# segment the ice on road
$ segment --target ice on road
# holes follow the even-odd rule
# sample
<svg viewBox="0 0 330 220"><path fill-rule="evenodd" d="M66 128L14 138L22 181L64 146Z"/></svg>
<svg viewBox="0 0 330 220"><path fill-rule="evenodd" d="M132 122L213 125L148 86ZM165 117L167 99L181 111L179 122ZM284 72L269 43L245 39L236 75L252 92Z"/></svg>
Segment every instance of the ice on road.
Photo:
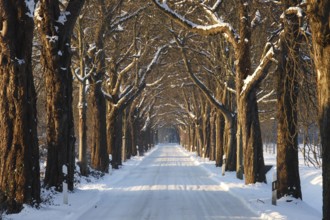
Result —
<svg viewBox="0 0 330 220"><path fill-rule="evenodd" d="M181 148L175 145L161 145L123 178L108 189L101 192L95 204L78 215L72 215L73 218L88 220L94 219L127 220L145 219L156 220L181 220L226 219L259 219L257 215L253 213L239 200L227 192L209 176L205 170L197 165Z"/></svg>

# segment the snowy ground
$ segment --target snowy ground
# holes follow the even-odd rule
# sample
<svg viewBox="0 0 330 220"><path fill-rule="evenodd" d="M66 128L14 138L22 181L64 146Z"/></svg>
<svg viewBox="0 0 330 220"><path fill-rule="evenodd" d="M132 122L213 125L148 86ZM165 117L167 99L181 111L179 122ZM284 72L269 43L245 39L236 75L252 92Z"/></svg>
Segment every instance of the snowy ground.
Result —
<svg viewBox="0 0 330 220"><path fill-rule="evenodd" d="M302 163L300 168L303 196L303 201L286 198L279 200L277 206L271 205L271 178L273 169L267 174L268 184L245 185L244 182L235 178L235 173L228 173L224 176L221 175L221 168L214 167L214 162L196 157L194 153L188 152L178 145L169 144L165 145L159 145L143 157L135 157L125 163L121 169L115 171L110 175L106 175L100 179L90 177L86 179L81 178L74 192L69 194L69 204L64 206L62 194L53 194L48 191L43 193L43 198L52 197L37 210L27 206L20 214L3 216L4 219L48 219L71 219L95 219L126 220L131 219L170 220L194 219L198 220L207 219L301 219L307 220L321 219L322 199L322 183L321 170L306 166ZM265 153L266 164L275 165L275 155Z"/></svg>

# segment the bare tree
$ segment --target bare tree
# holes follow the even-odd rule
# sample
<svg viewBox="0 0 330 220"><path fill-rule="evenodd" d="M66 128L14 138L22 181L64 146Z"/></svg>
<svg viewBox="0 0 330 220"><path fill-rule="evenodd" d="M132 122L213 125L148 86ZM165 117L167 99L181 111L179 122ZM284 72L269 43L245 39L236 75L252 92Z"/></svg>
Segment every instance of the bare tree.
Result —
<svg viewBox="0 0 330 220"><path fill-rule="evenodd" d="M301 22L299 15L296 11L292 11L292 7L298 5L299 1L294 0L290 1L283 0L282 3L283 11L282 20L284 29L280 35L280 48L281 52L279 56L278 75L278 85L277 89L278 97L278 111L277 116L278 120L277 153L277 162L278 198L288 195L298 198L302 198L299 173L298 146L298 121L297 104L299 87L298 80L300 58L299 57L299 50L301 42L300 26Z"/></svg>
<svg viewBox="0 0 330 220"><path fill-rule="evenodd" d="M33 79L31 62L32 60L32 44L34 25L33 19L36 1L10 1L0 0L0 83L1 87L0 92L0 210L6 209L8 213L20 212L23 203L32 204L40 202L39 159L39 154L37 134L36 95Z"/></svg>
<svg viewBox="0 0 330 220"><path fill-rule="evenodd" d="M206 15L210 15L209 19L212 21L212 25L199 25L183 17L176 12L170 9L166 1L161 2L157 0L154 0L155 5L177 22L190 30L203 35L223 34L226 39L232 46L234 50L236 62L236 83L238 123L237 136L238 138L237 143L237 176L242 179L243 171L243 149L244 151L244 164L245 184L266 181L264 169L264 164L261 135L258 113L258 109L256 97L256 91L257 87L266 74L275 53L271 44L266 44L265 48L265 52L262 56L259 64L252 74L250 51L250 39L251 35L250 18L248 11L249 5L242 1L238 1L238 12L239 18L245 18L239 20L239 35L229 23L225 23L218 18L214 11L218 6L221 1L217 1L212 8L202 5Z"/></svg>
<svg viewBox="0 0 330 220"><path fill-rule="evenodd" d="M44 68L46 80L47 104L47 143L48 151L46 173L44 184L49 187L55 186L57 190L61 190L64 177L61 166L66 165L68 168L67 180L69 189L73 191L73 181L75 162L74 142L75 144L74 129L72 107L72 84L71 61L71 37L76 20L84 3L84 0L72 0L64 2L64 4L57 0L41 0L37 15L38 25L42 46L42 61Z"/></svg>
<svg viewBox="0 0 330 220"><path fill-rule="evenodd" d="M330 40L330 28L329 24L330 10L330 0L324 0L316 1L314 0L307 0L307 11L310 19L310 25L312 32L312 36L315 68L317 73L317 80L319 120L322 150L322 155L323 195L323 219L330 219L330 138L329 134L330 124L330 104L329 100L330 90Z"/></svg>

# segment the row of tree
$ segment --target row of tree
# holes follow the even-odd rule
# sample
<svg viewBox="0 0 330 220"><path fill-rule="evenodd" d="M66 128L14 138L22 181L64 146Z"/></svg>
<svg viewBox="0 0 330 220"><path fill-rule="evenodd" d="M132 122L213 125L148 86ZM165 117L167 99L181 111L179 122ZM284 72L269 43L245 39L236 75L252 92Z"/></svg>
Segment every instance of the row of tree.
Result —
<svg viewBox="0 0 330 220"><path fill-rule="evenodd" d="M157 82L157 76L150 76L167 46L158 40L159 36L155 30L146 26L148 16L141 13L149 7L137 2L134 4L123 0L95 1L72 0L66 1L0 1L1 14L0 19L0 40L1 54L0 71L2 88L0 97L1 109L0 174L0 209L10 213L20 211L23 203L32 204L40 204L40 179L38 129L37 119L43 119L46 114L45 121L39 121L40 132L39 142L45 142L47 150L47 163L43 185L61 191L64 177L71 191L74 186L75 158L75 132L73 104L74 100L73 93L78 95L79 129L79 165L81 175L88 175L88 162L94 169L108 173L109 165L109 154L112 154L112 167L118 168L122 160L137 153L137 145L141 146L139 150L150 147L154 140L154 131L151 127L151 121L145 120L151 113L153 97L146 97L147 86L150 91ZM64 176L62 169L63 164L68 167L68 175ZM74 85L79 85L79 91L75 90ZM92 155L88 161L88 149ZM38 103L39 117L37 117L37 101ZM87 118L87 104L90 112ZM126 32L126 27L134 27ZM150 77L153 83L147 83ZM122 133L126 134L122 140Z"/></svg>
<svg viewBox="0 0 330 220"><path fill-rule="evenodd" d="M306 93L314 95L315 92L303 87L313 83L317 84L321 147L323 163L323 203L323 215L325 220L329 217L328 168L327 162L328 155L326 130L330 125L326 117L327 101L326 87L329 68L329 43L328 39L329 31L329 20L328 1L271 1L261 4L257 1L248 2L244 1L237 1L227 4L221 1L206 1L200 4L180 5L173 1L160 1L154 0L155 5L178 24L185 27L193 33L208 35L222 34L220 42L196 45L195 35L172 29L172 35L181 54L182 64L192 80L206 98L211 105L197 95L190 97L183 93L184 106L180 107L186 113L181 119L181 141L189 149L195 148L200 155L209 157L216 160L216 165L222 165L222 155L226 157L226 170L236 170L238 178L242 178L243 171L246 184L266 181L259 118L258 102L265 101L274 91L264 95L257 93L263 80L268 77L268 73L274 73L276 77L274 82L277 102L277 161L278 197L291 196L302 199L299 175L298 158L298 136L299 132L298 117L298 100L303 100ZM308 106L314 103L315 96L309 96ZM267 16L268 8L272 8L271 13L273 17ZM226 13L231 10L234 14ZM261 33L267 31L271 34ZM259 48L263 44L263 49Z"/></svg>
<svg viewBox="0 0 330 220"><path fill-rule="evenodd" d="M237 171L237 177L242 179L244 173L245 183L266 182L262 138L259 117L270 118L276 112L277 124L277 164L279 187L278 196L290 195L302 199L298 167L298 134L302 118L311 118L313 111L297 111L315 104L315 95L318 91L318 105L323 164L324 192L324 220L329 216L329 150L327 138L328 121L329 59L329 0L303 2L296 0L268 1L241 1L224 2L220 0L196 1L150 1L151 5L141 1L107 0L85 2L81 0L57 1L9 1L1 0L0 5L0 73L1 79L0 108L0 208L13 212L19 211L24 203L32 204L40 202L39 155L37 129L37 105L40 113L40 103L46 102L46 120L38 123L44 125L46 131L47 165L44 183L46 187L54 187L61 191L63 177L62 166L67 164L69 189L73 189L75 161L75 128L79 135L78 163L81 175L88 175L88 165L102 172L108 172L109 154L113 155L112 167L118 168L122 160L136 154L136 146L147 147L156 142L157 127L170 127L180 133L181 142L189 149L216 161L216 166L223 166L222 157L226 157L226 171ZM38 28L34 33L34 19ZM274 109L274 96L278 104ZM317 83L317 91L312 87ZM72 107L77 103L77 111ZM163 18L165 13L170 19ZM39 129L39 134L45 130Z"/></svg>

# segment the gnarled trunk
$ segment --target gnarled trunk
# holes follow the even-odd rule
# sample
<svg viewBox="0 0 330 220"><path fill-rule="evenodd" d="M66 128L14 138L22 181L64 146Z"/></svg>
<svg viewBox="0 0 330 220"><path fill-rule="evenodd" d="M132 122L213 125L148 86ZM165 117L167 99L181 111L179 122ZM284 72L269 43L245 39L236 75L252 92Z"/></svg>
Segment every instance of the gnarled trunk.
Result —
<svg viewBox="0 0 330 220"><path fill-rule="evenodd" d="M110 103L109 103L108 107L109 105L107 116L107 130L108 146L107 148L108 154L112 154L112 159L111 164L114 169L118 169L120 164L122 164L121 157L121 147L122 139L121 141L122 135L122 114L120 110L115 107Z"/></svg>
<svg viewBox="0 0 330 220"><path fill-rule="evenodd" d="M215 133L216 113L215 109L212 109L210 117L210 155L209 157L211 161L214 161L215 159Z"/></svg>
<svg viewBox="0 0 330 220"><path fill-rule="evenodd" d="M104 172L108 172L109 166L109 159L107 151L107 140L106 135L107 137L106 128L106 102L102 92L101 83L92 83L90 87L91 94L90 97L91 101L92 117L92 126L91 130L92 134L91 155L91 166L95 169ZM93 80L97 82L97 77ZM100 77L100 75L97 76Z"/></svg>
<svg viewBox="0 0 330 220"><path fill-rule="evenodd" d="M258 109L255 90L250 92L246 99L240 99L238 105L238 118L241 131L242 148L244 153L244 167L245 183L249 184L257 182L265 182L266 180L265 172L264 168L263 149L262 145L261 132L258 115Z"/></svg>
<svg viewBox="0 0 330 220"><path fill-rule="evenodd" d="M216 144L216 166L219 167L223 165L224 144L224 131L225 121L223 115L218 111L217 110L216 123Z"/></svg>
<svg viewBox="0 0 330 220"><path fill-rule="evenodd" d="M93 168L103 172L108 172L109 166L109 158L107 150L107 135L106 128L107 130L106 117L106 101L102 89L102 82L104 78L105 72L105 57L103 37L105 30L105 26L104 22L101 22L97 25L95 37L96 49L92 55L93 61L96 65L96 73L91 77L92 81L90 88L91 90L91 95L92 123L93 130L92 133L92 161L91 163ZM102 7L102 5L99 6Z"/></svg>
<svg viewBox="0 0 330 220"><path fill-rule="evenodd" d="M297 102L299 85L297 80L299 68L296 64L299 64L299 34L299 21L297 15L286 15L284 11L285 18L283 18L284 26L284 31L281 35L281 54L279 60L279 65L277 70L278 80L277 92L278 96L278 110L277 117L278 121L277 130L277 177L278 185L277 194L278 198L288 195L297 198L302 198L299 173L298 144L298 131ZM285 11L288 7L297 5L298 1L294 0L294 1L283 0L283 10Z"/></svg>
<svg viewBox="0 0 330 220"><path fill-rule="evenodd" d="M314 54L314 59L317 76L318 103L319 105L319 122L321 138L322 152L322 164L323 186L323 219L330 219L330 134L330 74L330 28L329 24L330 10L330 0L308 0L308 11L310 19L310 25L312 32Z"/></svg>
<svg viewBox="0 0 330 220"><path fill-rule="evenodd" d="M244 0L240 1L239 10L240 18L246 18L244 19L240 19L240 38L245 40L239 41L236 51L235 50L237 63L236 68L236 83L238 128L237 131L237 177L241 179L243 171L242 162L244 156L244 167L245 183L248 184L258 182L265 182L266 178L264 168L264 164L262 143L258 112L258 107L256 97L256 88L254 87L247 91L243 90L244 81L251 73L251 65L250 46L251 30L248 11L248 6Z"/></svg>
<svg viewBox="0 0 330 220"><path fill-rule="evenodd" d="M226 166L225 170L228 171L235 171L236 169L236 165L237 161L235 160L237 159L236 152L237 154L236 147L236 131L237 123L235 115L230 118L225 120L224 130L225 148L224 150L226 158Z"/></svg>
<svg viewBox="0 0 330 220"><path fill-rule="evenodd" d="M9 213L15 213L21 211L23 203L31 204L40 202L40 190L39 155L37 133L36 104L36 95L33 80L31 61L34 24L31 12L27 8L24 1L0 1L0 18L1 22L0 27L0 211L5 210Z"/></svg>
<svg viewBox="0 0 330 220"><path fill-rule="evenodd" d="M44 68L46 80L47 104L47 145L48 149L46 173L44 183L47 187L55 186L57 190L62 190L62 183L65 177L68 184L68 189L73 190L73 180L75 164L75 157L74 144L75 140L74 133L72 105L72 86L71 59L71 37L75 22L85 1L70 1L65 9L68 13L67 20L64 24L59 24L57 21L61 13L59 1L40 0L40 4L39 15L40 17L38 26L42 43L42 61ZM68 173L66 178L62 172L62 165L66 165L68 169Z"/></svg>

